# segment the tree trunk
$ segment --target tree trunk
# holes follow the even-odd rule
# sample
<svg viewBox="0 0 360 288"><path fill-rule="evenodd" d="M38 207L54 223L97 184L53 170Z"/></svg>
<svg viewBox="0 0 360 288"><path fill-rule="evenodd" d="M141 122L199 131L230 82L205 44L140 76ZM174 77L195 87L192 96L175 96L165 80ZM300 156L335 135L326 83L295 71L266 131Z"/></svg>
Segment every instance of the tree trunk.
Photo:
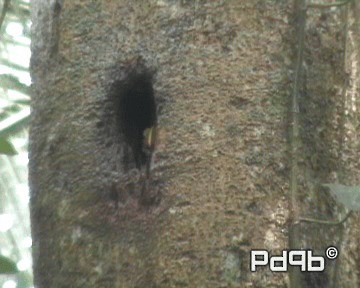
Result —
<svg viewBox="0 0 360 288"><path fill-rule="evenodd" d="M266 267L254 273L249 271L251 249L265 249L276 255L287 249L289 208L288 201L289 179L288 115L294 36L288 18L293 12L292 6L284 1L63 1L45 1L33 0L32 5L32 48L31 71L33 83L32 116L30 134L30 177L34 273L36 287L284 287L290 284L286 273L273 273ZM157 104L153 108L152 96ZM157 141L152 140L156 133Z"/></svg>

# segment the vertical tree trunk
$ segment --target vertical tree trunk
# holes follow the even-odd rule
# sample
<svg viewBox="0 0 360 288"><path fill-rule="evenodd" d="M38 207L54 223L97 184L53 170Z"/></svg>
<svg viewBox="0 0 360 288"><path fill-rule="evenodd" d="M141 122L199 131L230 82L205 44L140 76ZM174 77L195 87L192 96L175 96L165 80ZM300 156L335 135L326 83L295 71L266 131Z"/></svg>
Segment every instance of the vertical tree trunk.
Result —
<svg viewBox="0 0 360 288"><path fill-rule="evenodd" d="M355 113L354 91L358 86L355 81L351 80L358 71L353 38L357 34L354 23L354 14L356 10L349 7L351 3L339 2L313 3L309 1L295 0L295 15L302 18L295 19L295 24L305 28L305 36L303 42L297 41L294 46L294 50L298 51L302 49L303 58L300 62L298 57L295 61L300 69L299 77L294 76L298 85L297 93L299 106L296 112L299 128L296 156L298 165L295 177L297 182L297 205L294 220L296 234L290 234L290 239L297 243L294 247L310 249L316 254L325 255L326 249L330 246L334 246L338 249L340 256L336 261L326 258L326 268L324 272L316 273L302 273L301 277L293 277L291 287L355 287L359 281L357 273L346 273L357 268L350 268L351 264L357 258L352 252L358 250L358 216L351 217L345 224L337 225L327 225L319 222L333 222L337 219L344 219L347 211L335 202L325 190L323 184L328 183L339 183L347 185L358 185L358 168L354 161L358 164L359 149L356 145L356 132L351 128L354 124ZM306 14L306 22L298 20L303 18ZM301 221L308 217L313 221ZM301 32L295 37L300 38ZM351 239L348 243L346 239Z"/></svg>
<svg viewBox="0 0 360 288"><path fill-rule="evenodd" d="M249 251L254 248L270 250L274 255L287 248L288 191L289 187L288 162L287 124L290 67L292 51L291 28L287 19L293 8L283 1L64 1L57 0L48 2L34 0L32 14L33 27L31 73L34 84L30 136L30 182L35 286L40 287L283 287L289 283L286 273L273 273L266 268L252 274L249 270ZM145 170L152 144L149 129L156 125L158 138L148 180ZM156 100L156 116L151 106L152 89ZM143 142L151 143L146 147L138 147ZM143 118L139 110L150 116Z"/></svg>

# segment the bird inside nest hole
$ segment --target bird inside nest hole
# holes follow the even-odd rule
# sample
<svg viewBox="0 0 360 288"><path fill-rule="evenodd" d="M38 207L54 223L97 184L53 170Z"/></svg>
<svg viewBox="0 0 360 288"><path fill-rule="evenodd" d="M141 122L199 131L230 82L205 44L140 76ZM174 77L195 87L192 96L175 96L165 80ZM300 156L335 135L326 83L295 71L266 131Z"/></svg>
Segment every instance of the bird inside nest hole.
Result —
<svg viewBox="0 0 360 288"><path fill-rule="evenodd" d="M148 190L149 186L152 157L155 149L157 136L157 120L156 105L153 86L153 73L142 64L141 61L137 61L127 72L127 76L121 81L115 85L117 97L118 123L122 134L126 143L131 149L135 167L140 171L145 171L142 178L144 182L142 194Z"/></svg>

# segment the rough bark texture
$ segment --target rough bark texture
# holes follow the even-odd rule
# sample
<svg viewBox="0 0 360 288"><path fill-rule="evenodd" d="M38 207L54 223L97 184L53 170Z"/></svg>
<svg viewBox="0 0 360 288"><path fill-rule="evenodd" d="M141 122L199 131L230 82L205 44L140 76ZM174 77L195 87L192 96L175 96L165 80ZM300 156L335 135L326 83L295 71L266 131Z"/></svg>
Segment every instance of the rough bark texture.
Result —
<svg viewBox="0 0 360 288"><path fill-rule="evenodd" d="M358 161L360 154L356 133L351 127L358 121L354 107L358 104L349 99L359 94L357 71L359 67L355 57L359 57L353 38L357 34L354 23L354 11L349 5L335 9L311 9L307 11L303 75L299 109L301 143L298 181L302 216L317 219L327 220L344 218L345 212L325 190L322 184L327 183L339 183L347 185L359 185L358 181L359 167ZM356 259L354 252L358 250L359 235L358 215L353 217L343 226L332 226L307 223L301 223L299 236L302 247L311 248L317 254L323 255L327 247L331 245L339 248L341 257L336 261L328 261L326 273L307 273L303 275L304 282L303 287L357 287L359 282L359 269L353 267L350 263Z"/></svg>
<svg viewBox="0 0 360 288"><path fill-rule="evenodd" d="M249 273L249 252L251 248L266 249L277 255L287 247L288 189L288 145L287 141L289 101L292 63L292 27L288 19L293 7L287 1L166 1L34 1L32 15L33 26L31 72L34 85L30 137L30 170L31 206L35 284L38 288L80 287L285 287L288 282L287 274L262 269L256 273ZM134 167L134 159L125 160L128 151L118 126L115 88L119 86L140 55L149 71L156 71L154 78L155 97L158 104L158 124L160 132L150 184L144 185L144 180ZM145 189L150 199L140 201ZM328 58L337 53L329 49ZM316 160L317 168L323 162Z"/></svg>

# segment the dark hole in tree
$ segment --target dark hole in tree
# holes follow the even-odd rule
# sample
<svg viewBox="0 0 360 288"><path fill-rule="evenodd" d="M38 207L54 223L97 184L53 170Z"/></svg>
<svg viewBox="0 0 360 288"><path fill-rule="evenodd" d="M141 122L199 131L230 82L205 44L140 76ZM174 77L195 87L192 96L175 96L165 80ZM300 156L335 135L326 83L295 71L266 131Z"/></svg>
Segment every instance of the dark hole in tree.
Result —
<svg viewBox="0 0 360 288"><path fill-rule="evenodd" d="M144 134L145 129L155 126L157 120L155 100L152 79L152 73L143 67L138 67L129 72L125 79L116 85L118 88L118 124L125 141L131 149L136 168L140 169L144 165L151 160L152 152L154 151L148 151L150 147L145 147Z"/></svg>

